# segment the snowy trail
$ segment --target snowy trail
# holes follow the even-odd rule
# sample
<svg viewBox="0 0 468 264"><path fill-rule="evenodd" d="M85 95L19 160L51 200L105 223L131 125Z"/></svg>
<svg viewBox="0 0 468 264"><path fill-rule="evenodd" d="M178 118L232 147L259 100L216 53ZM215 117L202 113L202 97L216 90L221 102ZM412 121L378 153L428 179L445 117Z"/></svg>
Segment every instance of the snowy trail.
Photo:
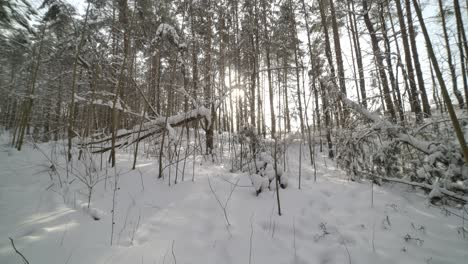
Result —
<svg viewBox="0 0 468 264"><path fill-rule="evenodd" d="M404 263L464 263L468 255L468 241L456 231L462 221L454 216L446 216L442 210L428 205L425 198L405 186L374 187L374 207L371 209L371 189L369 184L348 182L346 175L335 167L333 162L320 156L317 161L317 182L313 183L313 170L304 154L302 190L297 190L298 160L298 146L294 145L289 149L287 171L290 178L289 188L280 191L283 216L277 216L275 192L267 191L256 197L251 187L237 187L226 209L231 226L226 227L223 212L217 203L208 184L208 176L214 190L223 204L231 190L231 185L220 177L232 182L239 180L239 186L251 185L247 174L230 174L227 168L213 164L196 165L195 183L191 182L191 169L187 173L186 180L170 187L163 181L156 179L156 166L153 160L139 160L139 169L142 174L145 190L141 188L140 174L136 171L127 172L131 162L126 154L118 155L122 166L117 198L114 245L110 247L110 238L112 194L109 181L105 191L102 183L98 184L92 202L92 207L102 218L98 221L93 220L87 211L81 208L86 190L75 183L70 185L70 193L74 193L72 202L51 191L46 191L50 181L47 173L39 172L38 165L45 164L44 158L30 149L24 152L0 151L1 172L0 197L0 263L21 263L9 244L8 236L12 237L20 251L33 263L176 263L227 263L248 263L251 254L251 263L350 263Z"/></svg>

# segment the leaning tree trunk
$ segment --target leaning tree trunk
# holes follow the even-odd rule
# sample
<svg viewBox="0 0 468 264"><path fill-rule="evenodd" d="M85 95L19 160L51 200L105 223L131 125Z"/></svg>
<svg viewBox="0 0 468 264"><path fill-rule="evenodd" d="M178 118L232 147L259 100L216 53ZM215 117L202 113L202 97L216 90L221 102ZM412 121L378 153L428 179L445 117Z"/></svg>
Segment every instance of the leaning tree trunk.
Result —
<svg viewBox="0 0 468 264"><path fill-rule="evenodd" d="M441 89L443 98L445 102L457 137L464 157L465 164L468 164L468 148L460 125L455 112L444 80L437 60L435 55L429 35L422 14L421 10L416 0L413 0L413 4L421 26L431 61Z"/></svg>

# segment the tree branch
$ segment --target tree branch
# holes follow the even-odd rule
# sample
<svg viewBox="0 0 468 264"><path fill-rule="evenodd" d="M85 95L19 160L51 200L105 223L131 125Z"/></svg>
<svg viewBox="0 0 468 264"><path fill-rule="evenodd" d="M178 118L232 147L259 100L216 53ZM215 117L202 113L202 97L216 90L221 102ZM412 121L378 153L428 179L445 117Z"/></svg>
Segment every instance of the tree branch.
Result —
<svg viewBox="0 0 468 264"><path fill-rule="evenodd" d="M19 252L15 246L13 239L10 236L9 239L11 242L11 244L16 253L20 256L21 256L22 259L25 264L29 264L29 262L21 252Z"/></svg>

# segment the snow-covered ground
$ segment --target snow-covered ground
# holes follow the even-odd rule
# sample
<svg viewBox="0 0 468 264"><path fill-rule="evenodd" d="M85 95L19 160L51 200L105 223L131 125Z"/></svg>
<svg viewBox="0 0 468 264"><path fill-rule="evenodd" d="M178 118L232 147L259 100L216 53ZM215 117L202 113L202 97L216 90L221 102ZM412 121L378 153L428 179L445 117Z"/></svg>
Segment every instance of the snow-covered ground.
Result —
<svg viewBox="0 0 468 264"><path fill-rule="evenodd" d="M90 209L87 208L87 188L70 173L63 189L58 186L57 175L52 174L55 184L51 187L50 163L41 152L29 145L20 153L8 147L4 136L0 148L0 263L22 263L20 256L13 250L9 237L13 239L18 250L32 263L205 263L458 263L465 263L468 258L468 240L459 233L462 219L440 208L429 205L425 197L417 191L406 186L396 185L374 186L373 196L374 204L371 208L372 189L369 183L349 182L345 174L336 168L333 162L320 155L317 160L317 182L313 182L313 170L304 154L302 190L298 190L298 145L289 148L287 172L289 179L289 188L280 191L282 215L278 217L275 192L270 191L263 192L257 197L247 174L230 173L229 168L206 162L199 156L195 168L195 182L192 182L192 162L187 163L185 181L168 186L168 174L164 180L157 180L157 162L152 159L139 158L137 170L131 171L132 157L127 153L118 153L118 169L108 169L106 181L102 180L94 188ZM113 186L116 173L119 177L116 195L113 246L109 245L111 240ZM209 182L223 206L237 180L239 186L234 190L226 208L228 227L223 211L210 188ZM58 145L56 151L60 161L58 171L65 183L67 175L63 168L63 148ZM51 144L41 144L40 148L48 155L52 152ZM461 210L449 208L453 212L461 214ZM99 177L106 177L104 168Z"/></svg>

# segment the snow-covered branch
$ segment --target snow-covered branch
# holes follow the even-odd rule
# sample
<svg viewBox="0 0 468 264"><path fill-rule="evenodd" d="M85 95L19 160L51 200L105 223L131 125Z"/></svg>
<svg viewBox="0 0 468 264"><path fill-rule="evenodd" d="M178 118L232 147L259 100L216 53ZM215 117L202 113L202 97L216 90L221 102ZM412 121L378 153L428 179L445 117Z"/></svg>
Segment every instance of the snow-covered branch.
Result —
<svg viewBox="0 0 468 264"><path fill-rule="evenodd" d="M211 111L203 106L184 113L182 113L168 117L158 117L142 124L134 126L131 130L119 130L116 136L118 140L115 146L118 147L124 147L140 141L146 138L159 135L160 134L167 131L169 132L169 137L171 138L175 137L173 128L176 127L181 126L189 122L202 119L206 119L209 125L211 125ZM94 153L110 151L111 147L107 147L102 148L99 144L111 141L111 137L107 137L102 139L92 141L86 145L91 148L96 150L93 151Z"/></svg>

